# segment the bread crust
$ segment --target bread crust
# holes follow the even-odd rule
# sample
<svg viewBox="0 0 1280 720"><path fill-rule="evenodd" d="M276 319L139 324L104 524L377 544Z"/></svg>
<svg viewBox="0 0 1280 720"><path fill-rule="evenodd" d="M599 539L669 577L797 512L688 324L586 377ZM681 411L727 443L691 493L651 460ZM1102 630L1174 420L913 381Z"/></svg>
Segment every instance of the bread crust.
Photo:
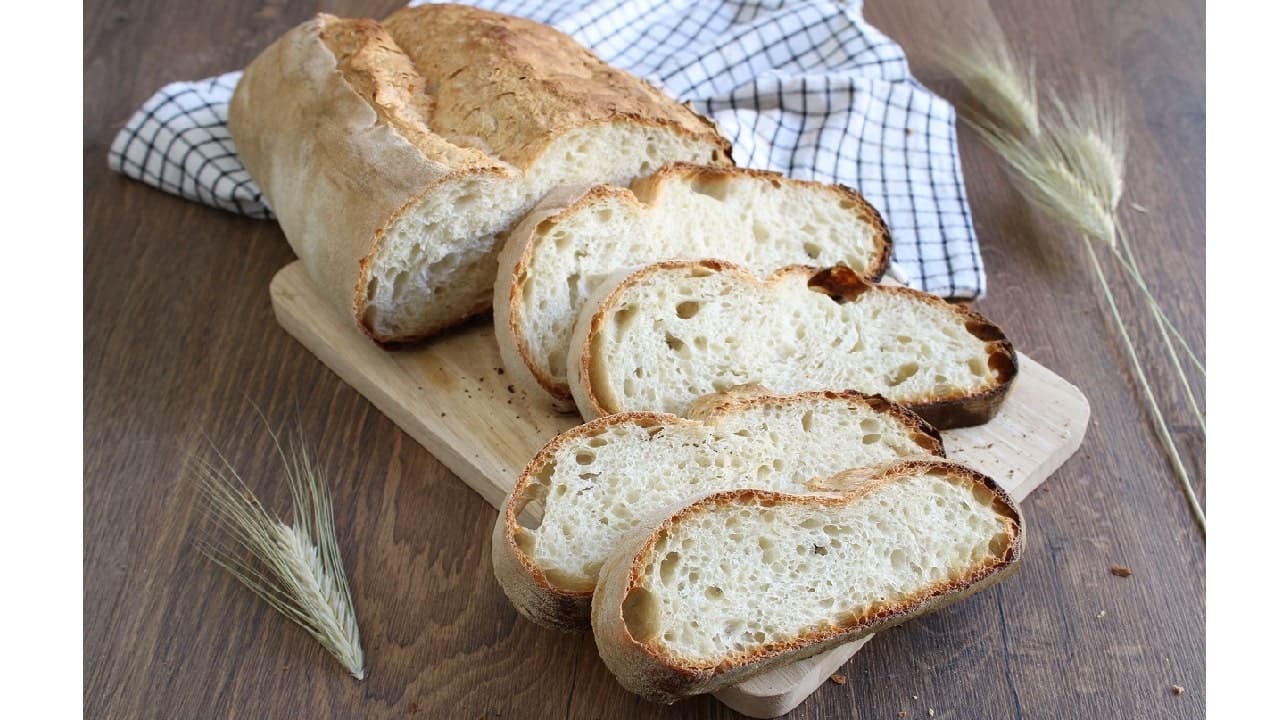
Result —
<svg viewBox="0 0 1280 720"><path fill-rule="evenodd" d="M595 585L573 588L557 585L520 545L525 532L519 522L519 515L533 498L531 489L544 469L552 465L561 448L580 439L596 436L617 425L634 424L640 427L675 426L715 426L726 418L761 406L811 402L818 399L843 400L852 405L863 404L878 412L888 413L914 430L913 438L923 452L942 458L946 457L941 437L937 430L910 411L879 396L850 391L812 391L786 396L773 394L758 386L744 387L702 397L687 419L670 414L653 412L627 412L600 418L572 428L549 441L526 465L499 511L492 538L492 553L495 576L518 611L534 623L566 631L581 631L589 627L591 600Z"/></svg>
<svg viewBox="0 0 1280 720"><path fill-rule="evenodd" d="M848 268L838 266L824 269L796 265L780 269L762 280L741 266L720 259L663 261L642 267L620 270L599 286L586 303L576 323L569 356L569 382L575 402L583 418L598 417L614 411L613 401L598 392L593 381L594 345L612 307L628 288L649 276L673 269L699 267L710 271L734 274L741 282L766 287L781 283L794 274L806 277L809 286L842 302L855 300L866 291L905 295L930 304L946 308L964 318L966 330L986 344L989 368L997 378L994 385L977 392L924 401L901 403L940 430L983 424L996 415L1018 373L1017 355L1011 343L1000 329L979 313L965 306L952 304L937 296L907 287L869 283Z"/></svg>
<svg viewBox="0 0 1280 720"><path fill-rule="evenodd" d="M634 529L605 564L592 607L593 632L602 658L624 687L652 701L670 703L689 696L713 691L775 668L861 638L947 606L996 583L1015 572L1025 550L1025 526L1018 506L996 481L962 465L938 460L907 460L888 467L840 494L803 496L756 490L735 490L707 495L651 526ZM624 605L631 592L640 586L648 557L659 538L689 515L737 503L756 502L767 505L787 503L829 508L853 504L877 488L923 472L939 472L965 481L990 494L1004 524L1005 549L994 563L977 565L962 577L925 586L903 601L887 603L863 614L846 617L834 624L752 650L726 655L713 663L690 661L667 653L656 639L640 640L633 636L624 615Z"/></svg>
<svg viewBox="0 0 1280 720"><path fill-rule="evenodd" d="M494 296L495 326L504 363L526 389L549 397L556 408L564 413L573 409L573 394L569 383L546 373L533 358L525 329L523 299L528 267L546 232L572 215L586 211L603 199L611 199L638 213L655 207L669 182L684 181L724 182L736 177L749 177L834 193L853 205L859 218L875 229L876 256L867 275L871 281L878 281L889 268L892 249L891 234L881 215L860 193L843 185L788 178L777 172L745 168L705 166L677 161L664 166L650 176L638 179L628 188L605 186L571 188L546 198L510 233L501 254Z"/></svg>
<svg viewBox="0 0 1280 720"><path fill-rule="evenodd" d="M293 249L322 293L372 338L384 344L411 342L459 323L489 307L489 297L429 327L395 334L380 334L366 315L371 267L388 230L408 210L445 185L475 178L516 183L556 139L578 128L624 124L660 128L715 148L714 157L729 163L729 144L709 122L635 77L611 67L564 34L538 23L460 5L430 5L399 10L382 23L321 14L283 35L248 66L230 102L228 123L237 151L277 217Z"/></svg>

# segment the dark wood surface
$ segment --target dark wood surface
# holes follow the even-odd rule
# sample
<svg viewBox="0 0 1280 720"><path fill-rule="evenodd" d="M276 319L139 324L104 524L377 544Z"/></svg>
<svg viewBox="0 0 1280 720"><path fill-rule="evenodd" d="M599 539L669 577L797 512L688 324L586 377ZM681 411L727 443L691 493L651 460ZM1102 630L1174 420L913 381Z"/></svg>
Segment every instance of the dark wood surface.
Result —
<svg viewBox="0 0 1280 720"><path fill-rule="evenodd" d="M104 161L112 136L140 102L166 81L198 78L240 67L275 37L318 10L381 17L400 2L116 2L92 0L85 5L84 630L84 699L88 718L316 717L733 717L710 697L663 708L641 702L618 687L598 659L589 636L564 636L518 619L491 576L488 541L495 511L282 331L273 319L266 287L273 273L294 258L277 226L202 207L112 174ZM842 669L849 683L825 685L792 714L798 718L938 717L942 718L1193 717L1204 716L1205 548L1158 444L1075 238L1029 211L1011 192L994 158L962 129L963 166L991 287L980 308L1004 327L1020 349L1079 385L1092 402L1094 419L1082 450L1025 503L1031 539L1022 572L999 587L879 637ZM1125 216L1155 292L1198 349L1204 343L1205 125L1205 7L1193 1L1070 2L1027 0L995 4L1012 39L1032 51L1045 82L1103 79L1128 99L1131 139L1127 197L1149 210ZM339 536L356 597L369 678L356 683L309 638L197 554L192 544L200 513L181 474L185 457L217 445L276 508L287 502L267 434L251 402L277 427L299 420L334 488ZM1140 305L1125 291L1120 299L1155 370L1155 384L1202 491L1204 446ZM917 58L930 17L910 4L869 0L866 16ZM916 73L946 94L952 90L926 62ZM1133 568L1127 580L1108 572L1113 563Z"/></svg>

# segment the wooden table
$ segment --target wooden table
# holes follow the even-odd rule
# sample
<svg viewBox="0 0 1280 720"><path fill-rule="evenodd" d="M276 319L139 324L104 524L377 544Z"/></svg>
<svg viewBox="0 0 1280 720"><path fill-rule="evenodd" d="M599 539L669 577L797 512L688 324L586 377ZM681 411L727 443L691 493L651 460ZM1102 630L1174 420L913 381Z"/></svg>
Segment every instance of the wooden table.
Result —
<svg viewBox="0 0 1280 720"><path fill-rule="evenodd" d="M495 511L275 325L266 288L273 274L293 258L277 226L199 206L111 174L104 161L112 136L141 101L166 81L198 78L242 66L272 39L317 10L310 2L114 2L91 0L85 7L85 277L84 698L88 717L730 717L733 713L708 697L662 709L623 692L598 660L590 636L569 637L537 627L517 617L490 574L488 543ZM1076 241L1014 197L993 157L963 128L960 148L991 290L980 306L1028 353L1079 386L1092 401L1094 422L1082 451L1025 504L1031 540L1022 572L1003 585L920 621L882 634L843 668L848 684L827 684L791 715L808 718L939 718L1196 717L1204 716L1205 548L1159 447ZM1012 39L1031 50L1046 82L1099 78L1117 87L1128 101L1131 137L1127 197L1149 210L1125 216L1154 290L1197 348L1204 348L1205 21L1203 4L1188 2L1101 3L1013 0L995 4ZM199 515L191 488L180 479L184 458L216 444L278 508L286 499L255 402L275 426L300 422L334 488L339 533L359 612L369 673L363 684L350 679L315 643L202 558L191 545ZM1135 320L1157 388L1202 492L1204 446L1135 295L1124 292L1122 310ZM870 0L866 16L917 58L925 18L910 4ZM383 16L400 0L322 3L335 14ZM925 63L916 74L945 95L955 90ZM1129 579L1110 574L1113 563L1133 568Z"/></svg>

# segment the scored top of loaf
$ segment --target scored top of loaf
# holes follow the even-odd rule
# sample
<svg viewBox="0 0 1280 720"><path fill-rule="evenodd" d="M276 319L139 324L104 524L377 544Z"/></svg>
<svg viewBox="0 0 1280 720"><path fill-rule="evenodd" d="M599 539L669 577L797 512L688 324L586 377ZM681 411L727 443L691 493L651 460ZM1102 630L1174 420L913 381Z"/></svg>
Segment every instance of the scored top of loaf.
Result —
<svg viewBox="0 0 1280 720"><path fill-rule="evenodd" d="M373 67L370 99L397 104L411 98L405 87L412 87L421 95L412 101L420 108L421 129L462 147L474 147L521 169L527 169L553 139L572 129L621 121L666 127L720 146L727 156L730 143L719 135L713 124L634 76L609 65L568 36L548 26L533 21L459 5L430 5L400 9L381 24L369 20L352 21L369 39L351 65ZM400 64L408 74L377 67L389 53L399 50L408 61ZM383 37L391 39L396 47L386 48Z"/></svg>

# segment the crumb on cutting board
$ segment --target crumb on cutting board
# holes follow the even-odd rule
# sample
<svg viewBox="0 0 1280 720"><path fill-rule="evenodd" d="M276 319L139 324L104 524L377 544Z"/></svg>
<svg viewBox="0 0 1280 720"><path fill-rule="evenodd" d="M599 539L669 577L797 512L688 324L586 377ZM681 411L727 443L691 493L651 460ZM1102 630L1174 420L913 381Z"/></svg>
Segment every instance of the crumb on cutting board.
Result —
<svg viewBox="0 0 1280 720"><path fill-rule="evenodd" d="M1131 569L1126 566L1120 565L1112 565L1110 569L1111 574L1119 577L1126 578L1132 575Z"/></svg>

